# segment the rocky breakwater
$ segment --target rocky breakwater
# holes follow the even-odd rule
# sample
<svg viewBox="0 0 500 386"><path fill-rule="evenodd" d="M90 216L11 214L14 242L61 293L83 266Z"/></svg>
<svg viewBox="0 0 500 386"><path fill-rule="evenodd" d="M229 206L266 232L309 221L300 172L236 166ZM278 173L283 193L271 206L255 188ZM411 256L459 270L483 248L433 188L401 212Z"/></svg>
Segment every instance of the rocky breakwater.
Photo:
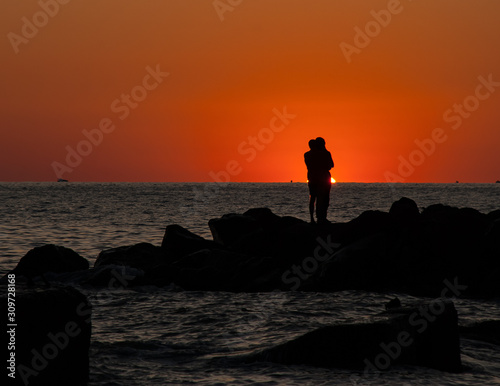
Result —
<svg viewBox="0 0 500 386"><path fill-rule="evenodd" d="M287 216L278 216L266 208L251 209L242 214L227 214L208 222L214 240L207 240L178 225L167 225L161 245L142 243L105 250L100 253L92 269L86 269L87 261L64 247L46 246L30 251L20 262L14 271L29 278L51 277L62 282L68 274L75 282L95 287L123 287L139 285L164 286L174 284L186 290L208 290L241 292L283 290L319 291L324 292L347 290L394 291L429 297L448 297L459 296L489 298L500 297L500 210L485 214L470 208L456 208L440 204L432 205L421 210L412 199L402 198L393 204L389 212L367 211L347 223L333 223L320 226ZM47 271L58 274L50 276Z"/></svg>

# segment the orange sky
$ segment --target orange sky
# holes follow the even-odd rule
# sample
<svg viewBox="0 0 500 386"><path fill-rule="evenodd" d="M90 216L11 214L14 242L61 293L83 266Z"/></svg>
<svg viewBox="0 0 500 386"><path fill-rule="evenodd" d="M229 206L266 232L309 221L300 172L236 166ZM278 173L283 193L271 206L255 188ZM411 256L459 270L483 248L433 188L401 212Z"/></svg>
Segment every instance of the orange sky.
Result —
<svg viewBox="0 0 500 386"><path fill-rule="evenodd" d="M380 182L396 180L407 182L493 182L500 179L499 147L500 143L500 23L500 0L394 0L384 1L318 0L58 0L2 2L0 56L0 181L53 181L60 177L75 181L212 181L216 178L233 181L305 181L306 172L303 157L309 139L323 135L335 161L334 178L347 182ZM83 133L94 133L93 145ZM415 140L428 145L421 151Z"/></svg>

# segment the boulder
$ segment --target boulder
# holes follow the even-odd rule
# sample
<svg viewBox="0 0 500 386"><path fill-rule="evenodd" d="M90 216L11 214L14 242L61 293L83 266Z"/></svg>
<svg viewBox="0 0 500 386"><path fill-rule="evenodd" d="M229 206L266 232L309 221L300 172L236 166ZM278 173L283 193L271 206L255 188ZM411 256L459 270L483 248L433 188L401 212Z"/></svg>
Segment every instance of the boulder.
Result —
<svg viewBox="0 0 500 386"><path fill-rule="evenodd" d="M231 213L233 214L227 214L218 219L213 219L209 220L208 224L214 240L216 242L227 247L231 245L240 238L261 228L259 222L252 217L244 215Z"/></svg>
<svg viewBox="0 0 500 386"><path fill-rule="evenodd" d="M369 210L362 213L361 215L347 223L347 227L344 231L345 237L344 243L349 243L372 235L378 233L386 231L393 225L391 217L388 213L380 211Z"/></svg>
<svg viewBox="0 0 500 386"><path fill-rule="evenodd" d="M199 236L176 224L167 226L165 232L161 246L161 248L165 250L170 260L174 260L190 254L191 253L204 249L221 248L221 245L213 241L204 239L203 237Z"/></svg>
<svg viewBox="0 0 500 386"><path fill-rule="evenodd" d="M389 213L394 221L396 223L400 225L410 225L415 223L419 220L420 214L418 207L414 200L410 199L406 197L402 197L402 198L394 202L390 208Z"/></svg>
<svg viewBox="0 0 500 386"><path fill-rule="evenodd" d="M64 247L51 244L48 244L43 246L32 249L22 258L12 272L19 276L24 276L31 279L49 272L59 273L70 272L85 270L89 268L89 264L87 260L71 249Z"/></svg>
<svg viewBox="0 0 500 386"><path fill-rule="evenodd" d="M80 284L85 286L100 287L104 287L110 289L126 288L131 286L144 284L145 272L139 269L120 265L102 265L98 267L90 269L84 279L80 281Z"/></svg>
<svg viewBox="0 0 500 386"><path fill-rule="evenodd" d="M91 334L91 306L86 297L75 289L70 287L62 287L43 290L26 289L16 284L16 298L15 327L6 326L7 331L12 331L15 338L16 384L23 385L84 385L89 379L89 350ZM7 310L6 287L2 286L1 299L1 310Z"/></svg>
<svg viewBox="0 0 500 386"><path fill-rule="evenodd" d="M488 320L474 323L467 326L460 326L459 331L461 336L468 339L481 341L486 342L500 346L500 320Z"/></svg>
<svg viewBox="0 0 500 386"><path fill-rule="evenodd" d="M228 250L215 249L211 250L206 249L193 253L172 264L171 271L173 283L186 290L205 291L219 291L242 292L271 291L278 288L282 285L281 280L282 269L276 263L275 259L268 257L255 257Z"/></svg>
<svg viewBox="0 0 500 386"><path fill-rule="evenodd" d="M282 217L275 214L268 208L253 208L246 211L243 215L253 218L261 228L266 229L272 229L273 227Z"/></svg>
<svg viewBox="0 0 500 386"><path fill-rule="evenodd" d="M101 251L96 260L94 266L95 268L107 265L118 265L131 267L139 269L145 272L154 267L167 261L166 252L160 247L155 246L149 243L140 243L133 245L119 247Z"/></svg>
<svg viewBox="0 0 500 386"><path fill-rule="evenodd" d="M422 366L450 372L457 372L461 370L460 348L456 310L451 300L437 299L430 302L418 304L408 307L392 309L373 317L365 323L329 325L318 329L285 343L250 356L248 361L266 361L291 365L308 365L333 368L363 368L367 371L385 370L391 366L400 364Z"/></svg>
<svg viewBox="0 0 500 386"><path fill-rule="evenodd" d="M223 291L235 291L237 286L232 279L240 266L250 257L235 252L223 250L213 250L205 249L193 253L172 264L173 278L173 282L179 286L186 290Z"/></svg>

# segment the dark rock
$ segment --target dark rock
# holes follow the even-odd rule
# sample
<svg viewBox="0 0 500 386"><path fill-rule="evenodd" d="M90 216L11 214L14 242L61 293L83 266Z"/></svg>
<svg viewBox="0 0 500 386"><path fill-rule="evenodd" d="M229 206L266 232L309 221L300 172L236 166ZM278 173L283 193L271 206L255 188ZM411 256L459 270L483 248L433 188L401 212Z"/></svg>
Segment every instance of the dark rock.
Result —
<svg viewBox="0 0 500 386"><path fill-rule="evenodd" d="M498 219L500 219L500 209L496 210L495 210L488 213L487 216L490 220L494 221Z"/></svg>
<svg viewBox="0 0 500 386"><path fill-rule="evenodd" d="M87 260L71 249L51 244L49 244L32 249L22 258L12 272L19 276L21 275L31 279L49 272L61 273L66 272L72 272L89 269L89 264Z"/></svg>
<svg viewBox="0 0 500 386"><path fill-rule="evenodd" d="M310 365L324 367L349 368L365 368L366 371L387 369L390 365L403 364L429 367L444 371L457 372L461 370L460 348L457 321L457 314L453 303L448 300L437 299L429 303L391 310L373 317L371 322L355 324L343 324L327 326L308 333L291 341L266 350L250 357L249 361L267 361L291 365Z"/></svg>
<svg viewBox="0 0 500 386"><path fill-rule="evenodd" d="M459 328L460 334L463 337L469 339L482 341L494 344L500 346L500 320L489 320L475 323L468 326L462 326Z"/></svg>
<svg viewBox="0 0 500 386"><path fill-rule="evenodd" d="M140 269L146 272L153 267L166 262L167 259L165 251L160 247L155 246L149 243L140 243L129 246L124 246L101 251L96 260L94 266L95 268L106 265L121 265Z"/></svg>
<svg viewBox="0 0 500 386"><path fill-rule="evenodd" d="M230 291L234 292L249 291L268 291L277 288L280 284L280 276L281 270L277 268L272 259L263 257L253 257L232 251L214 249L216 250L202 250L189 255L178 261L172 265L173 275L173 282L177 285L186 290Z"/></svg>
<svg viewBox="0 0 500 386"><path fill-rule="evenodd" d="M275 222L275 229L271 230L265 230L261 228L255 231L245 235L240 238L231 245L230 249L245 254L255 256L261 256L275 257L277 264L286 265L298 261L311 254L316 244L316 236L311 226L305 222L291 217L284 217Z"/></svg>
<svg viewBox="0 0 500 386"><path fill-rule="evenodd" d="M16 322L15 332L16 384L23 385L84 385L89 379L89 351L91 332L91 306L86 297L72 287L53 288L45 290L27 290L16 284ZM1 310L7 310L5 286L1 294Z"/></svg>
<svg viewBox="0 0 500 386"><path fill-rule="evenodd" d="M261 228L258 221L249 216L231 213L233 214L227 214L218 219L211 219L208 224L215 242L225 246L229 246L242 237Z"/></svg>
<svg viewBox="0 0 500 386"><path fill-rule="evenodd" d="M126 287L143 284L145 275L144 271L126 266L108 265L102 265L98 267L91 269L85 279L81 281L81 284L85 286L100 287L105 287L109 289L128 288Z"/></svg>
<svg viewBox="0 0 500 386"><path fill-rule="evenodd" d="M213 241L204 239L203 237L197 235L178 225L168 225L166 228L161 247L165 250L169 258L174 260L200 250L204 249L221 248L221 245Z"/></svg>
<svg viewBox="0 0 500 386"><path fill-rule="evenodd" d="M387 230L392 226L392 220L390 215L386 212L369 210L364 212L359 216L348 223L346 231L346 243L352 242Z"/></svg>
<svg viewBox="0 0 500 386"><path fill-rule="evenodd" d="M419 220L420 214L418 207L414 200L410 199L406 197L402 197L402 198L392 204L389 213L396 223L402 225L408 225L413 224Z"/></svg>
<svg viewBox="0 0 500 386"><path fill-rule="evenodd" d="M243 215L253 218L261 228L266 229L270 229L282 218L275 214L268 208L253 208L246 211Z"/></svg>
<svg viewBox="0 0 500 386"><path fill-rule="evenodd" d="M401 303L399 299L400 298L395 297L395 298L390 300L390 301L385 304L385 309L388 310L392 309L399 308L401 307Z"/></svg>

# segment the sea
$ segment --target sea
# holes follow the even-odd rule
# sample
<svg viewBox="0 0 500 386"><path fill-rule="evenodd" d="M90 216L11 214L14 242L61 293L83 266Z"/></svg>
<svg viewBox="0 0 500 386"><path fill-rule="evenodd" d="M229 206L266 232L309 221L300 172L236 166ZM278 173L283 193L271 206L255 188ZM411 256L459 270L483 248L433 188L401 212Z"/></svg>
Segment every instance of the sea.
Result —
<svg viewBox="0 0 500 386"><path fill-rule="evenodd" d="M396 296L404 303L425 299L398 293L379 293L359 291L346 291L333 293L287 292L247 293L193 292L174 286L160 288L152 286L99 290L75 285L93 304L90 356L90 385L245 385L500 385L500 346L471 339L461 339L463 373L455 374L413 366L396 366L378 373L306 366L289 366L270 363L246 363L245 356L287 341L325 325L356 321L383 311L385 303ZM167 225L178 224L203 237L211 239L208 221L228 213L242 213L251 208L268 207L276 214L292 216L308 221L308 189L306 183L149 183L3 182L0 186L0 274L5 275L32 248L51 243L71 248L87 259L92 267L100 250L143 242L160 245ZM329 219L333 222L347 222L367 210L388 211L394 201L404 196L415 200L420 209L438 203L459 207L471 207L486 213L500 208L500 184L337 183L332 186ZM482 300L455 298L455 302L461 326L483 321L500 319L500 299Z"/></svg>

